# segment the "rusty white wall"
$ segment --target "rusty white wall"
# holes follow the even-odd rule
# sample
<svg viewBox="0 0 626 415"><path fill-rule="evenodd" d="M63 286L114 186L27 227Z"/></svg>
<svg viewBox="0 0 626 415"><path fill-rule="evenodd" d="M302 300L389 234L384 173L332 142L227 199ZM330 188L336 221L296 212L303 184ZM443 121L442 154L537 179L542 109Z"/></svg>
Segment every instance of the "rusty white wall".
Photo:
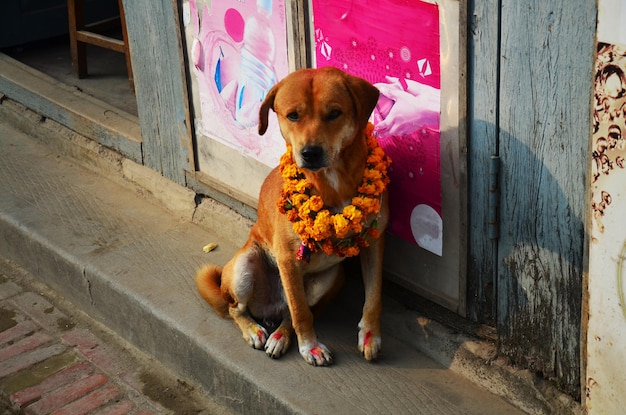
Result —
<svg viewBox="0 0 626 415"><path fill-rule="evenodd" d="M590 150L592 160L591 173L591 215L589 261L589 315L587 339L586 406L589 414L612 414L623 413L626 398L623 393L626 382L626 361L623 354L626 349L626 306L624 299L626 288L626 227L624 223L624 213L626 206L626 104L626 27L622 24L626 15L626 5L620 0L600 0L599 4L598 23L598 54L595 67L595 86L593 103L594 125Z"/></svg>

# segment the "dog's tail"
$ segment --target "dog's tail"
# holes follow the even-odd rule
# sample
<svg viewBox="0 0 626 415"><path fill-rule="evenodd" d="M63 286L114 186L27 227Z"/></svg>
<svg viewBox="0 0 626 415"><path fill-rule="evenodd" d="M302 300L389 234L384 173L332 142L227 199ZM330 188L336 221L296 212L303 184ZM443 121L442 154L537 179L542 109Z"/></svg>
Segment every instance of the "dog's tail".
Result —
<svg viewBox="0 0 626 415"><path fill-rule="evenodd" d="M220 267L212 265L206 265L198 271L195 278L197 288L200 294L215 310L221 317L225 318L229 316L228 309L228 303L223 296L221 290L221 278L222 270Z"/></svg>

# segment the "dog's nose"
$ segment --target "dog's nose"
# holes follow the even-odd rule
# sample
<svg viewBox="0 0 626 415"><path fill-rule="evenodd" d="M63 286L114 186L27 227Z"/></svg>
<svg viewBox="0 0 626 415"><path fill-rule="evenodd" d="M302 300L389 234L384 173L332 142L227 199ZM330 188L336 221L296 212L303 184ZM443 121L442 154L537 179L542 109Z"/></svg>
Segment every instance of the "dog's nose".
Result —
<svg viewBox="0 0 626 415"><path fill-rule="evenodd" d="M313 145L309 145L304 147L301 151L301 155L303 163L303 167L308 169L315 170L325 167L324 164L324 151L322 147Z"/></svg>

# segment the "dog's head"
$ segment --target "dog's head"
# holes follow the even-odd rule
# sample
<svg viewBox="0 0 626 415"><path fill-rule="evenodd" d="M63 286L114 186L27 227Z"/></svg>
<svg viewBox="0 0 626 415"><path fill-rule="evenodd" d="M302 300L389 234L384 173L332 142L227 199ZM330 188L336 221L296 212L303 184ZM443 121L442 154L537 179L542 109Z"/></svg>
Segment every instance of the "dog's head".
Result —
<svg viewBox="0 0 626 415"><path fill-rule="evenodd" d="M379 97L379 91L372 85L363 79L349 75L335 68L328 67L320 69L302 69L292 73L283 79L270 90L260 108L259 134L263 135L267 130L269 108L273 109L277 116L281 132L287 143L292 146L294 160L299 167L313 171L331 166L342 149L350 145L356 136L363 131Z"/></svg>

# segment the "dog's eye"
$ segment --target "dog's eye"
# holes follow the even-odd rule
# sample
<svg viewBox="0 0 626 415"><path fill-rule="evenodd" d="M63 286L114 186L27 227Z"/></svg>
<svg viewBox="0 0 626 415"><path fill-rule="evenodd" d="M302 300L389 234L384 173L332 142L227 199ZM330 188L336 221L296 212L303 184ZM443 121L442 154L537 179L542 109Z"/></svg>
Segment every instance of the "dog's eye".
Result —
<svg viewBox="0 0 626 415"><path fill-rule="evenodd" d="M342 111L337 109L333 109L326 117L328 121L332 121L338 118L342 115Z"/></svg>
<svg viewBox="0 0 626 415"><path fill-rule="evenodd" d="M286 116L287 119L293 122L295 122L299 120L300 119L299 114L295 111L288 113Z"/></svg>

